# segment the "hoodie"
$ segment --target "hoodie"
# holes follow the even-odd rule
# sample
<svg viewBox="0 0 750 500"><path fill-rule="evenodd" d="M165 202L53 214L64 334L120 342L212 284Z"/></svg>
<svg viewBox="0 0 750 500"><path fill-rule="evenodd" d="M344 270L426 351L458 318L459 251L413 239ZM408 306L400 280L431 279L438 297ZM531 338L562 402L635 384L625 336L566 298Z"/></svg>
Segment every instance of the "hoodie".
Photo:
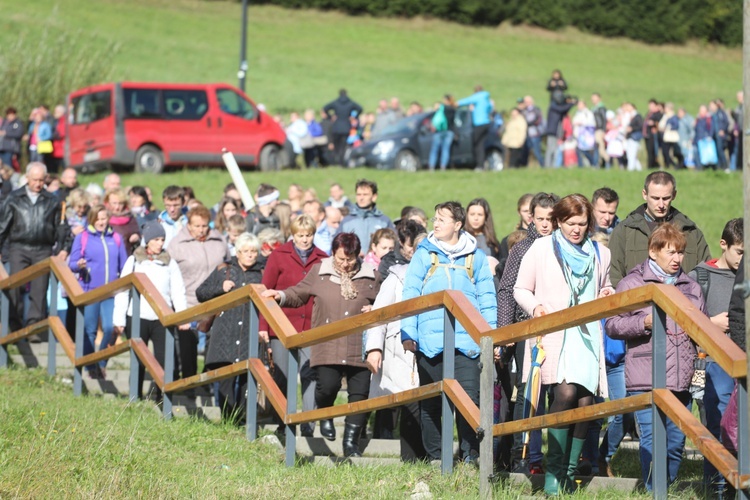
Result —
<svg viewBox="0 0 750 500"><path fill-rule="evenodd" d="M471 303L481 314L491 327L495 328L497 320L497 304L493 279L485 252L478 251L475 238L462 230L457 245L449 246L437 240L432 233L420 243L408 267L402 297L402 301L444 290L457 290L462 292ZM412 340L417 342L419 351L431 359L443 352L444 311L440 309L402 319L401 324L401 341ZM458 350L469 358L476 358L480 353L480 349L462 325L455 323L455 345ZM437 254L440 265L428 279L427 274L431 267L431 253ZM466 268L466 257L473 253L473 279L469 278Z"/></svg>

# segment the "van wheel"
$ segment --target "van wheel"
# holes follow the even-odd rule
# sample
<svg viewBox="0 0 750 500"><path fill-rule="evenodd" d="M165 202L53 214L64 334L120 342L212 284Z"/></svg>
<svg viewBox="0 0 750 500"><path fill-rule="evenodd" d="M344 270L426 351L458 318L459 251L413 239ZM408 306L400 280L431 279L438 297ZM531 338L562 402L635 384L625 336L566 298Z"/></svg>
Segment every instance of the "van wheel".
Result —
<svg viewBox="0 0 750 500"><path fill-rule="evenodd" d="M409 150L402 150L396 156L394 164L395 168L402 171L415 172L419 169L419 159L416 154Z"/></svg>
<svg viewBox="0 0 750 500"><path fill-rule="evenodd" d="M262 172L276 171L281 170L281 161L280 148L274 144L268 144L261 149L259 167Z"/></svg>
<svg viewBox="0 0 750 500"><path fill-rule="evenodd" d="M162 152L157 147L150 145L143 145L137 152L135 162L135 172L158 174L162 173L164 169L164 160Z"/></svg>

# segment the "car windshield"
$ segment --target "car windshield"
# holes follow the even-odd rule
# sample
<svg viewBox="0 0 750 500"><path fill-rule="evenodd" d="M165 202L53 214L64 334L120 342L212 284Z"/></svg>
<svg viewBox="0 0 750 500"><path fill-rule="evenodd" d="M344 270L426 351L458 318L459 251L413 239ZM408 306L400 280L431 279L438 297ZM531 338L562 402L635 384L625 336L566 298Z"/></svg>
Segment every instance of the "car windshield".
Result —
<svg viewBox="0 0 750 500"><path fill-rule="evenodd" d="M426 115L424 114L418 114L401 120L380 130L375 131L373 138L391 135L409 135L417 129L424 119Z"/></svg>

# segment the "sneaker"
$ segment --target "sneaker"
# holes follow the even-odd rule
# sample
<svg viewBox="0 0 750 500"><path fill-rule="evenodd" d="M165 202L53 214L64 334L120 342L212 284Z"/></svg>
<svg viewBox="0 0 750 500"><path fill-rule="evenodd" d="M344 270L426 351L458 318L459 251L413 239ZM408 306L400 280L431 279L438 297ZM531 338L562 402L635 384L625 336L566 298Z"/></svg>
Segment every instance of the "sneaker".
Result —
<svg viewBox="0 0 750 500"><path fill-rule="evenodd" d="M533 463L535 464L530 464L529 469L529 473L532 475L544 475L545 472L543 468L541 463Z"/></svg>

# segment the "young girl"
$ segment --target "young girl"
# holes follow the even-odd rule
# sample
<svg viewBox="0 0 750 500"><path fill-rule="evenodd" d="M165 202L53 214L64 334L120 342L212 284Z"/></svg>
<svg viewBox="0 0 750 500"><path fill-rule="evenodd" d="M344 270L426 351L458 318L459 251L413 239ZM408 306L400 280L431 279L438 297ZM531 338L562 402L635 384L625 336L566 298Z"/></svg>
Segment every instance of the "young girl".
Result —
<svg viewBox="0 0 750 500"><path fill-rule="evenodd" d="M467 207L466 226L465 230L477 239L477 247L484 252L489 257L499 258L500 246L495 233L494 223L488 202L483 198L476 198L469 203Z"/></svg>
<svg viewBox="0 0 750 500"><path fill-rule="evenodd" d="M80 188L76 188L70 192L66 201L67 206L66 217L72 233L74 237L81 233L85 228L87 224L87 212L89 205L89 198L87 192Z"/></svg>
<svg viewBox="0 0 750 500"><path fill-rule="evenodd" d="M383 256L394 249L397 236L393 230L387 228L383 228L374 232L371 237L371 243L370 250L365 256L364 261L377 269Z"/></svg>

